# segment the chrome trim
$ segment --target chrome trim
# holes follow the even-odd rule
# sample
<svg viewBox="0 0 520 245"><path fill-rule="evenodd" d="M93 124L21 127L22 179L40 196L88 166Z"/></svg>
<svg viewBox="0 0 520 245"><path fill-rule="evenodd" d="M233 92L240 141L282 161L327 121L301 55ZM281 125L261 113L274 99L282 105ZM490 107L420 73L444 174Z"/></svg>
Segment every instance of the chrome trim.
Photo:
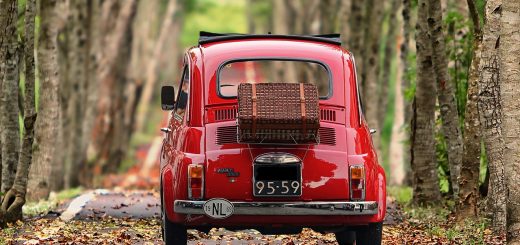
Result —
<svg viewBox="0 0 520 245"><path fill-rule="evenodd" d="M231 202L234 207L233 215L374 215L378 213L378 203L374 201L366 201L362 202ZM176 200L174 203L174 212L181 214L204 214L203 208L205 201Z"/></svg>

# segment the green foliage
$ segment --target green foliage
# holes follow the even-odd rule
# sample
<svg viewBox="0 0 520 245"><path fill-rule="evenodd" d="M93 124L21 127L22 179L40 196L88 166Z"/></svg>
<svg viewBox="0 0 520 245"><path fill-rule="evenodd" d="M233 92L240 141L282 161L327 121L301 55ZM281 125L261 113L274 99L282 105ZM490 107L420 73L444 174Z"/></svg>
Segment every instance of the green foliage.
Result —
<svg viewBox="0 0 520 245"><path fill-rule="evenodd" d="M388 196L394 197L396 201L401 205L406 206L410 204L412 200L413 196L413 191L411 187L405 186L387 186L387 190Z"/></svg>
<svg viewBox="0 0 520 245"><path fill-rule="evenodd" d="M417 70L416 65L416 53L414 52L409 52L407 58L408 66L406 69L405 75L404 75L406 80L409 81L410 86L406 88L404 88L404 96L406 100L407 101L411 103L413 100L415 95L416 85Z"/></svg>
<svg viewBox="0 0 520 245"><path fill-rule="evenodd" d="M458 12L454 11L449 11L444 21L445 26L447 27L446 44L449 60L449 75L454 84L457 106L459 113L460 122L461 128L464 119L464 115L467 98L468 72L471 64L472 54L472 45L473 35L471 26L471 22Z"/></svg>
<svg viewBox="0 0 520 245"><path fill-rule="evenodd" d="M437 117L436 120L435 132L436 148L436 153L438 168L438 173L440 189L441 193L448 193L450 189L450 172L448 160L447 145L444 135L441 129L442 122L440 117Z"/></svg>
<svg viewBox="0 0 520 245"><path fill-rule="evenodd" d="M247 30L245 10L245 2L241 1L223 0L219 1L215 0L198 0L193 3L193 11L186 13L181 40L182 47L196 46L200 31L220 32L229 33L245 33Z"/></svg>

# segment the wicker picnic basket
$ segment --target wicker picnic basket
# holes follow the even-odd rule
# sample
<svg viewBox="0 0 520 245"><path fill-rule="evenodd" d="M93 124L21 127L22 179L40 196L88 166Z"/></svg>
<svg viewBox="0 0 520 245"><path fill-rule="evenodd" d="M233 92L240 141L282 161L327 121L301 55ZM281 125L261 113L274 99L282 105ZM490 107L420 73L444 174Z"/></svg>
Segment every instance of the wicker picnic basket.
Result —
<svg viewBox="0 0 520 245"><path fill-rule="evenodd" d="M301 144L312 144L319 143L318 129L320 124L319 117L319 101L317 87L311 84L295 83L261 83L257 84L243 83L238 86L238 138L239 142L248 143L278 143Z"/></svg>

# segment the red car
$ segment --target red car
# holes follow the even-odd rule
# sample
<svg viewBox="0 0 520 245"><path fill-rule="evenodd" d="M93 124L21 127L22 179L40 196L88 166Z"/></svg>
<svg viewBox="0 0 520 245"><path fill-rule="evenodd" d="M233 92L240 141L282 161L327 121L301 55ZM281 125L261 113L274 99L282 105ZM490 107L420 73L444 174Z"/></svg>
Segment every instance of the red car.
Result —
<svg viewBox="0 0 520 245"><path fill-rule="evenodd" d="M371 137L371 132L363 116L353 55L340 47L339 35L324 35L308 36L215 34L201 32L199 45L188 50L185 55L182 76L176 97L173 86L164 86L161 92L162 110L172 110L167 127L161 129L165 134L160 159L163 238L167 244L187 244L187 229L193 228L204 231L214 227L233 229L254 228L263 233L295 233L306 227L325 232L335 232L339 244L380 244L386 207L386 183L384 170L378 163ZM319 144L281 144L271 143L257 144L241 143L237 136L237 86L244 82L267 83L272 82L311 83L318 87L320 117Z"/></svg>

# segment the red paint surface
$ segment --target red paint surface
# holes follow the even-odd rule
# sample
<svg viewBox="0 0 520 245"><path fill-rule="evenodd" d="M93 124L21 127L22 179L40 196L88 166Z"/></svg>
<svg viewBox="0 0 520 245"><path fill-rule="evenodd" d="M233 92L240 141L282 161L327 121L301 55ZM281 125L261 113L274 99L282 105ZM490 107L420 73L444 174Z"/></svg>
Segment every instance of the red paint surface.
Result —
<svg viewBox="0 0 520 245"><path fill-rule="evenodd" d="M338 46L319 42L281 39L259 40L246 40L218 42L195 47L187 51L184 62L190 66L190 93L187 116L184 120L178 120L172 114L168 125L173 132L166 134L161 154L161 170L164 204L170 221L184 224L191 227L199 225L232 226L263 225L270 226L274 223L281 225L356 225L382 221L385 215L386 199L385 173L378 163L367 124L359 112L354 67L352 56ZM235 119L216 121L215 110L230 109L237 106L237 99L225 99L218 96L216 76L218 67L223 63L232 59L261 58L275 58L308 59L319 61L329 66L332 76L333 95L328 99L319 101L321 109L332 109L336 111L336 122L321 122L321 126L334 128L336 132L336 145L288 146L272 145L216 144L216 131L218 127L235 125ZM173 201L178 200L187 200L187 166L192 163L204 164L205 171L204 200L219 197L234 201L349 201L348 178L349 164L364 164L366 173L366 201L377 201L379 205L379 214L370 216L271 216L232 216L223 220L217 220L198 215L190 216L173 213ZM252 159L260 154L273 151L291 153L303 159L302 170L302 196L289 198L255 198L252 193ZM232 182L225 174L216 173L217 168L232 168L241 175Z"/></svg>

